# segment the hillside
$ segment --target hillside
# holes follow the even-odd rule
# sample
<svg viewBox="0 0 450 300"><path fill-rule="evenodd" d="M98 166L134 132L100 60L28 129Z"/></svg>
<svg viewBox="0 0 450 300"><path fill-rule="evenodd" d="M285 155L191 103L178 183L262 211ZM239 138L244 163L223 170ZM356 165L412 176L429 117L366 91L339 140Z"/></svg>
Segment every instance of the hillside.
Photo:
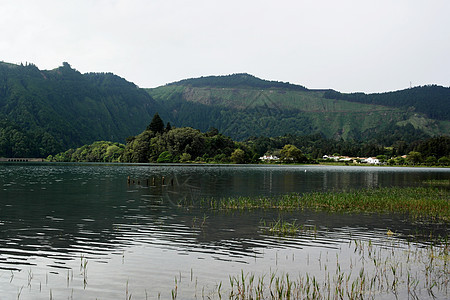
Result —
<svg viewBox="0 0 450 300"><path fill-rule="evenodd" d="M98 140L107 140L115 142L123 142L129 136L135 135L145 129L154 114L159 108L157 103L143 90L122 78L109 73L97 73L81 74L66 63L54 70L40 70L34 65L17 65L0 62L0 156L10 156L41 157Z"/></svg>
<svg viewBox="0 0 450 300"><path fill-rule="evenodd" d="M211 76L184 80L156 88L144 90L120 77L110 73L92 73L82 74L66 63L54 70L39 70L34 64L18 65L0 62L0 156L13 157L40 157L99 141L124 142L127 137L134 136L145 129L156 112L175 127L191 127L205 132L214 127L222 134L239 141L261 136L271 137L289 135L303 136L319 135L327 139L370 142L388 146L399 140L410 142L426 138L450 133L449 104L450 99L449 88L429 86L381 94L343 94L330 90L310 90L302 86L283 82L263 80L248 74L236 74L225 76Z"/></svg>
<svg viewBox="0 0 450 300"><path fill-rule="evenodd" d="M271 81L262 80L247 74L235 74L226 76L212 76L186 80L147 90L150 95L165 108L165 115L169 117L171 123L177 126L190 126L204 131L214 127L224 134L240 140L253 136L278 136L287 134L302 135L321 134L327 138L350 140L384 140L389 143L399 139L414 139L450 133L450 125L448 115L450 100L450 88L432 87L439 90L438 96L426 98L428 107L438 105L441 112L437 118L436 113L428 115L424 107L417 105L418 94L425 95L430 94L429 87L418 88L390 93L374 96L379 101L357 101L350 96L329 90L309 90L301 86ZM395 103L395 97L402 99L402 105ZM392 100L384 101L385 97ZM411 97L411 104L407 101ZM366 96L372 100L371 95Z"/></svg>

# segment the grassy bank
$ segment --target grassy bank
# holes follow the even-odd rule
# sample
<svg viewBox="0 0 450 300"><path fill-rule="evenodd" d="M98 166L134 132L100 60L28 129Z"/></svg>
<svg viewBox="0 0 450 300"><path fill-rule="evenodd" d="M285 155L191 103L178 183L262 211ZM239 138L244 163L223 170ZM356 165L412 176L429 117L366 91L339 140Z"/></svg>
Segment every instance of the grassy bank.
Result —
<svg viewBox="0 0 450 300"><path fill-rule="evenodd" d="M426 187L410 187L406 188L394 187L375 189L356 190L340 192L314 192L303 194L293 194L274 197L238 197L219 199L205 199L200 202L201 207L222 210L276 209L283 210L296 210L309 209L334 212L399 213L409 214L412 218L425 218L447 222L450 221L450 190L428 186Z"/></svg>

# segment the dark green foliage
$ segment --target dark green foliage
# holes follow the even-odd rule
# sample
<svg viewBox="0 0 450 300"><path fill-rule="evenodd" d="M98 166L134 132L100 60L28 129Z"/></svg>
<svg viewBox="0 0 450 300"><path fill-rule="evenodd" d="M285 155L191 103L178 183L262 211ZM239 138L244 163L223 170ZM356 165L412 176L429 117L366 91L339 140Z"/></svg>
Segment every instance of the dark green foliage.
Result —
<svg viewBox="0 0 450 300"><path fill-rule="evenodd" d="M146 162L155 161L164 150L164 148L160 147L154 143L154 149L151 149L152 139L155 138L155 134L151 131L147 130L132 139L128 139L125 151L122 158L122 162L131 162L135 163L140 162Z"/></svg>
<svg viewBox="0 0 450 300"><path fill-rule="evenodd" d="M111 142L99 141L89 145L85 145L79 148L75 149L70 149L65 152L60 153L54 156L50 155L47 159L50 161L63 162L119 162L125 149L125 145Z"/></svg>
<svg viewBox="0 0 450 300"><path fill-rule="evenodd" d="M151 122L147 127L147 130L153 131L155 133L162 133L164 130L164 123L158 113L156 113L153 117L153 118Z"/></svg>
<svg viewBox="0 0 450 300"><path fill-rule="evenodd" d="M430 156L439 158L445 156L450 156L450 136L441 136L432 138L419 142L414 143L413 150L421 153L423 157L430 157Z"/></svg>
<svg viewBox="0 0 450 300"><path fill-rule="evenodd" d="M231 160L232 162L237 164L241 164L245 163L246 159L245 153L241 148L240 150L239 148L234 150L231 156Z"/></svg>
<svg viewBox="0 0 450 300"><path fill-rule="evenodd" d="M296 146L288 144L283 147L280 152L280 159L282 162L289 163L302 163L307 161L307 159L303 154Z"/></svg>
<svg viewBox="0 0 450 300"><path fill-rule="evenodd" d="M253 136L263 136L274 137L289 134L300 136L319 134L333 140L355 141L389 146L399 140L410 142L449 133L447 123L427 118L410 107L415 104L413 97L410 104L407 99L403 102L409 106L393 107L377 105L373 103L363 104L331 99L328 99L342 94L332 91L295 90L267 85L262 89L251 80L246 82L247 75L238 74L227 76L217 76L186 80L162 87L147 90L151 96L165 108L165 113L172 123L179 127L188 126L205 131L213 127L236 140L244 140ZM431 97L426 99L432 107L437 100ZM441 111L449 112L448 107L439 107ZM400 92L393 93L400 98L404 94Z"/></svg>
<svg viewBox="0 0 450 300"><path fill-rule="evenodd" d="M169 163L173 162L173 158L172 154L168 151L163 151L159 156L157 160L158 163Z"/></svg>
<svg viewBox="0 0 450 300"><path fill-rule="evenodd" d="M108 73L96 73L82 74L71 68L68 63L54 70L40 70L34 65L21 66L4 63L0 63L0 119L15 127L24 135L21 144L7 135L0 137L0 144L7 144L16 146L6 146L0 149L0 156L30 156L45 157L68 148L90 143L96 140L108 139L114 141L122 141L127 137L143 130L155 112L158 106L148 94L133 84L115 75ZM3 129L11 126L2 126Z"/></svg>
<svg viewBox="0 0 450 300"><path fill-rule="evenodd" d="M324 97L330 99L336 99L369 104L376 104L396 107L409 108L418 112L424 113L431 118L441 120L450 120L450 88L434 85L426 85L428 86L416 87L399 91L392 92L371 94L357 93L346 94L337 92L332 90L325 92Z"/></svg>
<svg viewBox="0 0 450 300"><path fill-rule="evenodd" d="M64 149L60 143L53 136L41 129L31 130L27 130L7 120L0 120L0 156L9 157L44 157L49 153L55 153Z"/></svg>
<svg viewBox="0 0 450 300"><path fill-rule="evenodd" d="M338 153L344 155L359 157L371 157L381 155L388 157L405 155L412 151L420 152L424 157L433 156L438 159L444 156L450 156L450 137L444 136L410 142L402 141L397 141L392 144L383 144L376 141L369 142L357 141L332 140L319 135L302 136L290 135L276 137L258 137L247 139L246 144L253 148L256 153L261 156L267 153L274 153L276 150L281 149L286 145L291 144L300 149L302 153L306 153L314 159L321 158L324 154L329 155L334 153Z"/></svg>
<svg viewBox="0 0 450 300"><path fill-rule="evenodd" d="M263 80L247 74L235 74L227 76L213 76L185 80L162 87L146 91L112 73L95 73L81 74L66 63L54 70L40 70L33 64L21 66L0 62L0 156L21 157L42 157L98 140L127 141L127 150L123 154L124 161L138 162L145 161L156 161L163 151L169 151L176 161L184 153L183 159L225 162L231 160L231 155L238 147L244 151L246 162L255 161L255 156L282 149L285 144L295 145L300 151L314 158L335 152L357 156L371 156L383 154L388 157L401 155L414 151L422 153L423 158L434 157L438 160L448 154L448 138L437 141L420 142L434 136L448 135L448 123L427 118L416 112L422 112L442 120L449 120L448 88L429 86L382 94L342 94L332 91L315 91L287 83ZM236 144L228 135L239 142L254 137L263 136L276 138L253 138L246 144ZM154 116L147 130L135 136L147 126ZM169 121L165 127L161 117ZM154 95L156 102L149 94Z"/></svg>
<svg viewBox="0 0 450 300"><path fill-rule="evenodd" d="M291 90L295 90L306 91L307 89L303 86L291 84L286 82L270 81L260 79L252 75L244 73L235 74L223 76L210 76L198 78L181 80L180 82L171 83L171 85L178 85L198 87L207 87L211 86L216 87L248 87L264 89L271 88L278 88Z"/></svg>
<svg viewBox="0 0 450 300"><path fill-rule="evenodd" d="M442 166L450 166L450 158L448 157L442 157L438 160L438 164Z"/></svg>
<svg viewBox="0 0 450 300"><path fill-rule="evenodd" d="M153 131L147 130L135 137L127 140L126 148L121 159L124 162L184 162L192 160L208 162L218 162L220 163L229 162L232 152L238 147L243 148L244 156L243 162L250 162L251 158L254 154L248 146L241 144L237 144L228 137L224 136L218 132L214 131L215 135L211 132L203 133L198 130L188 127L174 128L168 131L161 133L154 133Z"/></svg>

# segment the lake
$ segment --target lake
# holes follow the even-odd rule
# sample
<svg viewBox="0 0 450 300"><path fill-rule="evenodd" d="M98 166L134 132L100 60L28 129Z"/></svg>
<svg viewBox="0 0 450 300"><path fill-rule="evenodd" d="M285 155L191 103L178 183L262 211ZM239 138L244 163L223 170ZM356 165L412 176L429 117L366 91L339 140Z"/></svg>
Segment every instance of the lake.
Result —
<svg viewBox="0 0 450 300"><path fill-rule="evenodd" d="M124 299L166 299L171 298L190 299L215 298L220 290L230 286L230 276L254 275L258 278L290 274L294 279L305 274L322 278L325 267L328 273L337 274L337 270L359 268L362 260L355 253L362 248L355 240L363 243L363 250L374 246L379 253L393 249L402 253L419 253L430 244L426 238L413 239L412 236L448 235L448 224L434 224L415 222L402 215L356 214L331 214L323 212L303 211L280 212L272 211L243 211L221 212L198 208L180 207L179 202L187 199L193 203L202 199L244 196L273 196L296 192L327 191L400 186L421 186L425 180L450 180L450 169L440 168L349 167L339 166L217 165L88 164L0 163L0 299ZM274 236L262 229L262 221L271 221L280 218L303 224L305 230L294 236ZM423 290L417 285L418 298L446 298L447 289L436 292ZM423 279L416 269L416 278ZM402 295L408 292L398 291Z"/></svg>

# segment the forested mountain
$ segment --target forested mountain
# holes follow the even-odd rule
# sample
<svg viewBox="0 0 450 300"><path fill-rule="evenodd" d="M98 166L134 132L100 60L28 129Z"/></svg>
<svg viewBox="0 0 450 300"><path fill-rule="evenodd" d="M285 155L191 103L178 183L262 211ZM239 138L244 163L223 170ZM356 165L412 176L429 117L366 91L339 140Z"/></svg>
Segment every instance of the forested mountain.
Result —
<svg viewBox="0 0 450 300"><path fill-rule="evenodd" d="M226 76L213 76L184 80L153 89L147 89L150 95L164 107L164 115L174 126L190 126L204 131L213 126L224 134L238 140L244 140L250 137L265 136L271 137L289 134L300 136L319 134L328 139L343 140L371 141L389 145L398 140L411 141L432 136L450 133L449 111L450 103L450 89L436 86L428 86L389 93L368 95L360 94L343 94L330 90L310 90L293 84L262 80L247 74L235 74Z"/></svg>
<svg viewBox="0 0 450 300"><path fill-rule="evenodd" d="M346 94L333 91L327 91L323 96L329 99L337 99L368 104L374 104L394 107L398 107L406 109L411 109L417 112L423 113L429 117L429 118L441 120L450 120L450 88L434 85L426 85L428 86L416 87L400 91L373 94L357 93Z"/></svg>
<svg viewBox="0 0 450 300"><path fill-rule="evenodd" d="M158 104L143 90L124 79L110 73L96 73L82 74L74 69L67 63L55 70L40 70L34 65L16 65L1 62L0 67L0 156L15 157L43 157L72 147L79 146L98 140L104 140L124 142L126 138L142 131L148 124L154 114L158 109Z"/></svg>
<svg viewBox="0 0 450 300"><path fill-rule="evenodd" d="M410 143L433 136L450 135L449 105L450 101L450 89L437 86L428 86L381 94L344 94L329 90L310 90L302 86L283 82L263 80L248 74L236 74L225 76L212 76L184 80L156 88L144 90L112 73L92 73L82 74L66 63L54 70L39 70L34 64L18 65L0 62L0 156L15 157L42 157L97 141L125 142L127 137L136 135L145 129L157 111L165 121L170 122L174 128L191 127L206 133L210 128L216 128L222 134L240 142L253 137L304 136L320 136L327 140L364 143L381 146L390 146L399 141Z"/></svg>
<svg viewBox="0 0 450 300"><path fill-rule="evenodd" d="M167 85L176 85L198 87L213 87L236 88L242 87L243 88L249 87L265 89L274 88L279 88L288 90L307 91L308 89L302 86L283 82L263 80L252 75L244 73L239 73L237 74L228 75L222 76L209 76L198 78L185 79L178 82L171 83Z"/></svg>

